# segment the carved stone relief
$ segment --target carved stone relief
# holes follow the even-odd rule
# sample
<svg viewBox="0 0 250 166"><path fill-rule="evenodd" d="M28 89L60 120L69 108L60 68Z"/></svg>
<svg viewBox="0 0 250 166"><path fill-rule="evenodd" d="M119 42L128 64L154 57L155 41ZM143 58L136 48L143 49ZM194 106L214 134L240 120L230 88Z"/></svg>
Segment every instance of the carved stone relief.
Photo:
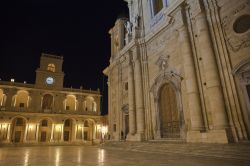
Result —
<svg viewBox="0 0 250 166"><path fill-rule="evenodd" d="M224 33L226 40L227 43L231 51L236 52L240 50L242 48L249 47L250 45L250 29L243 33L237 33L237 31L235 31L234 26L235 22L241 17L246 15L250 15L250 2L248 1L235 7L231 12L222 18L223 33Z"/></svg>

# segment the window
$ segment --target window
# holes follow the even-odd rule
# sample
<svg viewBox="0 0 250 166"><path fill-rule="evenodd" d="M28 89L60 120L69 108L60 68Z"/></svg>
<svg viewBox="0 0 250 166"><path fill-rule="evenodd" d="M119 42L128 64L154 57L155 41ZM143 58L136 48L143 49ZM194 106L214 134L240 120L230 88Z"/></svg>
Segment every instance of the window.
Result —
<svg viewBox="0 0 250 166"><path fill-rule="evenodd" d="M48 121L46 120L42 120L42 125L43 127L48 126Z"/></svg>
<svg viewBox="0 0 250 166"><path fill-rule="evenodd" d="M236 20L233 26L234 31L237 33L244 33L250 29L250 15L245 15L243 16L242 16Z"/></svg>
<svg viewBox="0 0 250 166"><path fill-rule="evenodd" d="M21 108L25 107L24 106L24 103L20 103L19 106Z"/></svg>
<svg viewBox="0 0 250 166"><path fill-rule="evenodd" d="M128 88L128 82L126 82L125 85L125 89L127 92Z"/></svg>
<svg viewBox="0 0 250 166"><path fill-rule="evenodd" d="M65 122L65 127L69 127L70 125L70 120L68 118Z"/></svg>
<svg viewBox="0 0 250 166"><path fill-rule="evenodd" d="M113 131L116 132L116 124L114 124L113 127Z"/></svg>
<svg viewBox="0 0 250 166"><path fill-rule="evenodd" d="M47 70L53 72L55 72L55 65L53 64L48 64Z"/></svg>
<svg viewBox="0 0 250 166"><path fill-rule="evenodd" d="M16 126L23 126L23 122L24 123L22 118L17 118L16 121Z"/></svg>
<svg viewBox="0 0 250 166"><path fill-rule="evenodd" d="M70 106L66 106L66 110L70 110Z"/></svg>
<svg viewBox="0 0 250 166"><path fill-rule="evenodd" d="M163 0L153 0L153 11L154 15L155 15L160 12L163 7Z"/></svg>
<svg viewBox="0 0 250 166"><path fill-rule="evenodd" d="M84 127L89 127L88 121L85 121L84 123Z"/></svg>

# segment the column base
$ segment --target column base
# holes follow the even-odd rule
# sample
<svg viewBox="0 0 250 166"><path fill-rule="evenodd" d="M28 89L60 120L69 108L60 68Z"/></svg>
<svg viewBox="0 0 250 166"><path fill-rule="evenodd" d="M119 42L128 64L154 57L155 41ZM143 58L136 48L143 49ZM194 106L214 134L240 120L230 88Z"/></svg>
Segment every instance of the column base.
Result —
<svg viewBox="0 0 250 166"><path fill-rule="evenodd" d="M228 143L228 140L227 135L225 130L213 130L205 132L195 131L187 131L187 142L196 143L226 143L224 144Z"/></svg>
<svg viewBox="0 0 250 166"><path fill-rule="evenodd" d="M129 141L136 141L141 142L145 140L145 138L144 133L137 133L133 135L132 134L128 134L126 140Z"/></svg>

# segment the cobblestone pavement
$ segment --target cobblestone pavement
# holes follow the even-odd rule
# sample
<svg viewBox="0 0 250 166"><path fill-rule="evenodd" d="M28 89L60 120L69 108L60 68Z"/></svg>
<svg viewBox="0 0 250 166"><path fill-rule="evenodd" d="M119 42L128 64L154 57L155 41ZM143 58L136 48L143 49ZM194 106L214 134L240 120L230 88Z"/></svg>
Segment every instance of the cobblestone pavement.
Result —
<svg viewBox="0 0 250 166"><path fill-rule="evenodd" d="M159 166L228 166L250 166L250 143L244 144L215 145L199 144L177 144L155 143L145 143L113 142L111 143L107 143L101 146L42 146L20 147L0 147L0 166L76 166L80 165L87 166Z"/></svg>

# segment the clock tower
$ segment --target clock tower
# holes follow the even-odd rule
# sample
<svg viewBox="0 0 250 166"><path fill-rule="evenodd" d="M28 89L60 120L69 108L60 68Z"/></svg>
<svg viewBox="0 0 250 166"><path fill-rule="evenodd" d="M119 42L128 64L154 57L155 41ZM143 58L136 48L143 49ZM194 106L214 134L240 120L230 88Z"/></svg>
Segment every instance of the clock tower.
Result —
<svg viewBox="0 0 250 166"><path fill-rule="evenodd" d="M61 89L63 88L64 72L62 71L63 57L61 56L57 56L49 54L42 53L40 60L40 66L36 71L36 80L35 87L37 88L56 89Z"/></svg>

